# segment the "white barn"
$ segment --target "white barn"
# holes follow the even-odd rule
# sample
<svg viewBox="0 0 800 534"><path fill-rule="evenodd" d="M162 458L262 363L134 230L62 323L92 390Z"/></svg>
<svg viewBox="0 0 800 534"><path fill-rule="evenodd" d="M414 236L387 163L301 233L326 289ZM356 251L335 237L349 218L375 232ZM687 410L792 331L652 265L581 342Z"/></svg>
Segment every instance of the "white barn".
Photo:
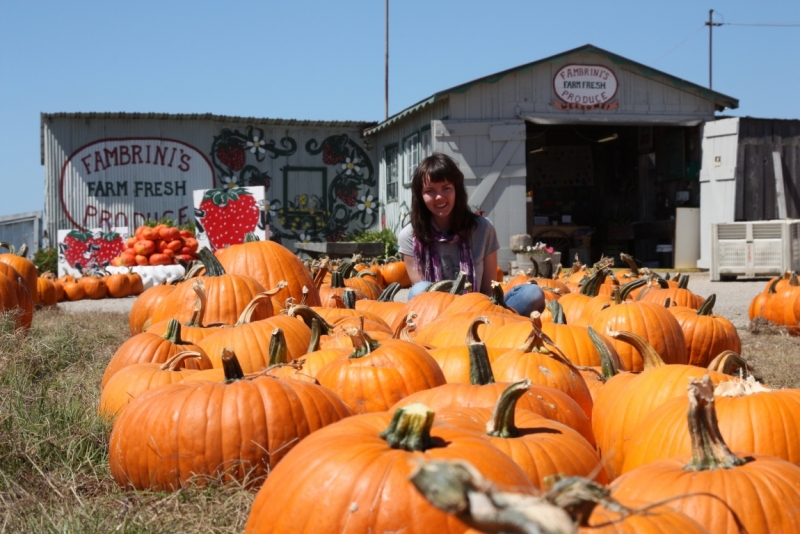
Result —
<svg viewBox="0 0 800 534"><path fill-rule="evenodd" d="M677 207L699 207L702 124L714 120L715 112L738 107L738 100L590 45L584 46L435 93L363 132L378 152L381 225L398 231L407 221L411 203L410 178L419 160L435 150L455 157L465 175L471 206L483 210L496 227L501 246L498 263L505 268L514 257L509 247L509 237L526 232L567 254L582 253L596 260L601 253L614 254L626 250L647 263L659 260L658 251L675 244L675 217Z"/></svg>

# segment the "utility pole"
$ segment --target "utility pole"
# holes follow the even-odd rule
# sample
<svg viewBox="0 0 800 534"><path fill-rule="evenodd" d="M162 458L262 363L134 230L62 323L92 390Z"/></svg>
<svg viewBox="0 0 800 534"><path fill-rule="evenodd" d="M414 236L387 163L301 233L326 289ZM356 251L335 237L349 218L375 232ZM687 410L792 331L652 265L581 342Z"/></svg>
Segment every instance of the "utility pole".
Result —
<svg viewBox="0 0 800 534"><path fill-rule="evenodd" d="M705 23L709 28L709 87L710 91L713 87L712 86L712 31L714 26L721 26L723 23L714 23L713 20L713 9L709 11L709 20Z"/></svg>
<svg viewBox="0 0 800 534"><path fill-rule="evenodd" d="M389 0L385 0L385 120L389 118Z"/></svg>

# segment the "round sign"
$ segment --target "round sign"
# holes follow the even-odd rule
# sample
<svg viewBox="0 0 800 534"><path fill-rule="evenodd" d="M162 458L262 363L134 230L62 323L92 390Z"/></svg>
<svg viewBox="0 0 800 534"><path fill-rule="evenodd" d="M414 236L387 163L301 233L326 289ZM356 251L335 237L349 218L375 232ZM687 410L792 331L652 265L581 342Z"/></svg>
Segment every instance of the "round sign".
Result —
<svg viewBox="0 0 800 534"><path fill-rule="evenodd" d="M617 92L618 82L614 73L606 67L598 65L581 65L573 64L562 67L555 75L553 84L556 96L567 103L583 106L594 106L603 104L613 99Z"/></svg>

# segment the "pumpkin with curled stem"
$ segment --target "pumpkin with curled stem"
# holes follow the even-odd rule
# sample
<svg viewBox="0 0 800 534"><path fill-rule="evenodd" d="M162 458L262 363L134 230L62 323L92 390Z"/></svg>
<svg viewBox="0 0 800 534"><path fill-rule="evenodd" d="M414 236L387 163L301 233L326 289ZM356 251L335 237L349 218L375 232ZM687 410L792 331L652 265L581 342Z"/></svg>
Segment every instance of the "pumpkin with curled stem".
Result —
<svg viewBox="0 0 800 534"><path fill-rule="evenodd" d="M599 456L592 445L575 430L567 426L526 410L515 411L517 401L531 386L530 380L526 379L508 386L501 395L493 408L450 408L437 411L437 420L475 432L510 456L522 469L538 489L545 490L547 478L555 475L593 477L598 483L605 484L607 480Z"/></svg>
<svg viewBox="0 0 800 534"><path fill-rule="evenodd" d="M530 481L508 456L474 433L436 422L433 410L418 404L398 410L395 414L373 413L354 416L316 432L295 447L272 472L254 500L245 532L251 534L298 532L403 532L407 534L464 533L468 527L455 517L431 505L408 479L419 460L467 459L485 478L506 487L516 487L521 492L534 492Z"/></svg>
<svg viewBox="0 0 800 534"><path fill-rule="evenodd" d="M179 352L186 351L194 351L206 354L198 345L184 342L180 336L180 325L174 318L169 324L167 329L162 336L147 332L140 333L130 338L117 349L106 369L103 376L101 387L105 387L111 378L118 372L128 366L139 363L163 363ZM197 361L183 361L192 368L202 369L209 368L208 358Z"/></svg>
<svg viewBox="0 0 800 534"><path fill-rule="evenodd" d="M690 516L711 532L725 534L744 532L795 532L800 521L800 467L777 457L742 451L737 454L732 452L720 434L711 377L691 381L689 387L689 407L686 416L691 438L691 454L655 461L630 471L612 483L612 496L618 499L653 502L670 499L670 506ZM736 432L747 432L744 428Z"/></svg>
<svg viewBox="0 0 800 534"><path fill-rule="evenodd" d="M413 393L445 384L445 377L438 365L425 349L413 343L401 340L390 339L378 341L372 340L361 330L351 327L346 330L347 335L351 338L354 349L347 358L337 359L327 364L318 371L316 377L319 383L336 393L357 413L385 411L395 403Z"/></svg>
<svg viewBox="0 0 800 534"><path fill-rule="evenodd" d="M189 484L203 485L215 480L222 482L236 480L256 488L271 471L296 444L314 431L352 415L352 411L333 393L317 385L291 380L282 380L261 375L246 377L236 361L234 353L227 349L222 356L225 382L198 381L169 384L144 392L128 405L116 421L110 439L109 460L113 477L121 487L159 491L174 491Z"/></svg>

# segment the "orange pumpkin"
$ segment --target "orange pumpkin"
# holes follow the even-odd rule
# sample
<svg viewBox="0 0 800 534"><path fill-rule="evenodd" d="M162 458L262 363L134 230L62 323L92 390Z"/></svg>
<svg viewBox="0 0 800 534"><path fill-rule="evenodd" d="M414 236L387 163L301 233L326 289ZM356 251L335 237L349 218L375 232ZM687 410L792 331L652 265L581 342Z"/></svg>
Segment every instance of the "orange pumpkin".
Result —
<svg viewBox="0 0 800 534"><path fill-rule="evenodd" d="M177 286L166 284L151 287L142 293L135 301L132 307L129 317L129 326L131 334L135 335L144 331L147 326L151 323L151 318L154 311L161 301L174 291Z"/></svg>
<svg viewBox="0 0 800 534"><path fill-rule="evenodd" d="M324 388L313 384L262 376L247 379L235 361L235 354L226 350L224 364L226 381L222 382L198 382L170 384L146 391L128 405L117 420L111 435L109 449L109 461L113 477L121 487L159 491L175 490L190 483L202 485L214 479L243 481L250 487L256 487L300 440L321 428L351 415L350 409L339 399Z"/></svg>
<svg viewBox="0 0 800 534"><path fill-rule="evenodd" d="M245 533L252 534L299 532L400 532L414 534L464 532L467 527L455 517L431 505L408 479L419 460L444 459L459 459L468 461L487 479L497 484L518 488L521 492L532 491L531 482L509 457L473 433L435 422L432 410L418 405L399 410L395 414L375 413L354 416L316 432L295 447L270 475L253 502Z"/></svg>
<svg viewBox="0 0 800 534"><path fill-rule="evenodd" d="M27 245L23 244L18 250L8 243L0 242L0 248L5 248L9 250L9 253L0 254L0 262L6 263L12 267L26 280L32 302L34 306L39 302L36 290L37 286L38 271L35 265L31 261L26 258L28 249Z"/></svg>

